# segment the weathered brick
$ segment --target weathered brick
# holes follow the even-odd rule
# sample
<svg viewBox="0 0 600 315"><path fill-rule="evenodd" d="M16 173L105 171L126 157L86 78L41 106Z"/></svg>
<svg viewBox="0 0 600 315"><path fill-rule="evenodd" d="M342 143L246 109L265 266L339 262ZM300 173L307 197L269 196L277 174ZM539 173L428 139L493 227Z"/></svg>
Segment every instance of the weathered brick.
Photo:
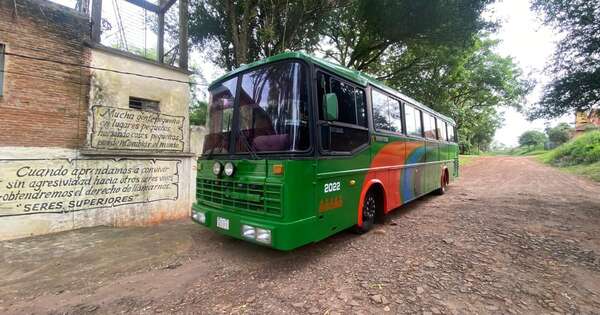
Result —
<svg viewBox="0 0 600 315"><path fill-rule="evenodd" d="M5 57L4 95L0 97L0 146L27 146L77 148L84 144L86 127L89 92L89 69L80 67L52 62L28 59L10 55ZM13 1L0 1L0 43L6 44L6 52L74 64L89 65L90 53L84 42L89 36L89 24L87 18L73 10L46 1L26 0L17 0L16 16Z"/></svg>

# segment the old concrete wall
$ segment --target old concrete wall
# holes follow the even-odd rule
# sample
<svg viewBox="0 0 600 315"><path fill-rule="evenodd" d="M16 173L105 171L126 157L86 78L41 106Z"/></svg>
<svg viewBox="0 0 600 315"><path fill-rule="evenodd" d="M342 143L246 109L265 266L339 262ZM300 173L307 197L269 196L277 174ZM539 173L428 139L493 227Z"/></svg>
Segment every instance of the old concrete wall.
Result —
<svg viewBox="0 0 600 315"><path fill-rule="evenodd" d="M166 117L183 117L182 123L177 126L182 131L184 147L176 150L182 152L190 152L189 145L189 85L183 82L189 82L189 74L184 72L159 65L153 62L127 56L120 52L106 48L98 47L92 49L91 65L96 68L111 69L122 72L133 72L137 75L131 75L114 72L98 70L93 70L90 91L90 112L96 106L102 106L128 110L129 97L134 97L158 101L160 105L160 113ZM92 124L88 124L88 136L93 135ZM88 137L88 146L92 147L92 139ZM147 148L153 150L158 148Z"/></svg>
<svg viewBox="0 0 600 315"><path fill-rule="evenodd" d="M63 33L70 34L68 21L83 21L77 13L57 8L45 1L28 1L35 5L40 2L46 10L58 10L57 16L27 15L26 8L19 12L18 23L23 23L25 46L20 46L18 37L3 31L14 26L3 24L12 14L6 1L0 1L1 40L8 39L8 52L27 54L35 43L52 45L52 58L83 64L86 71L77 66L77 82L70 76L56 76L67 71L62 63L44 62L43 66L17 62L17 58L8 58L6 70L28 71L32 76L41 66L40 75L53 74L42 79L29 78L30 82L14 74L5 78L5 97L0 98L0 240L100 225L116 226L145 225L188 217L195 193L195 154L191 151L188 107L189 99L188 73L110 49L84 43L81 37L62 38ZM129 108L129 97L159 101L159 111L151 111ZM90 30L86 23L82 30ZM18 0L19 5L27 0Z"/></svg>
<svg viewBox="0 0 600 315"><path fill-rule="evenodd" d="M187 217L192 199L192 184L189 172L195 164L194 159L189 157L128 157L100 156L90 157L77 150L54 148L39 148L5 147L0 150L0 173L2 180L0 184L0 240L101 225L114 226L147 225Z"/></svg>
<svg viewBox="0 0 600 315"><path fill-rule="evenodd" d="M203 126L191 126L190 131L190 141L191 151L197 155L201 155L203 149L204 139L204 138L208 132L207 128Z"/></svg>

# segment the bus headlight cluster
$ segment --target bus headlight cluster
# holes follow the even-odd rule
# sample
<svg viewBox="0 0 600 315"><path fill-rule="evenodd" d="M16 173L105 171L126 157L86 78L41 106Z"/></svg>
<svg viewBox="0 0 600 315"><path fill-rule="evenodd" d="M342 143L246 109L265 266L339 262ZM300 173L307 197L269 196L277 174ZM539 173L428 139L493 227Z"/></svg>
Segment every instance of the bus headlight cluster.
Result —
<svg viewBox="0 0 600 315"><path fill-rule="evenodd" d="M192 212L192 218L193 220L204 224L206 221L206 217L205 213L201 212Z"/></svg>
<svg viewBox="0 0 600 315"><path fill-rule="evenodd" d="M256 239L256 228L252 226L248 225L243 225L242 228L242 236L245 238L252 239Z"/></svg>
<svg viewBox="0 0 600 315"><path fill-rule="evenodd" d="M219 162L215 162L213 165L212 170L214 175L219 176L221 173L223 168L221 163Z"/></svg>
<svg viewBox="0 0 600 315"><path fill-rule="evenodd" d="M242 236L245 238L254 240L261 243L267 244L271 244L272 239L271 236L271 230L267 229L260 228L248 225L242 225Z"/></svg>
<svg viewBox="0 0 600 315"><path fill-rule="evenodd" d="M226 175L228 176L232 176L234 174L235 170L235 165L231 162L227 162L223 168L223 165L219 162L215 162L213 165L212 171L215 176L219 176L222 172Z"/></svg>
<svg viewBox="0 0 600 315"><path fill-rule="evenodd" d="M232 176L234 174L235 168L234 164L232 162L228 162L225 164L224 171L225 175L230 176Z"/></svg>

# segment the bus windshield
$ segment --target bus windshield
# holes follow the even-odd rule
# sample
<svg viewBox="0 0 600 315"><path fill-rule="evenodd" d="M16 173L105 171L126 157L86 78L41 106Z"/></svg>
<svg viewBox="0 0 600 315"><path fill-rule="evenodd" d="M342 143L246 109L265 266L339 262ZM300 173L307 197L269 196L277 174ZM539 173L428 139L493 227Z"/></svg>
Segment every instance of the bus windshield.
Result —
<svg viewBox="0 0 600 315"><path fill-rule="evenodd" d="M211 99L209 105L209 132L205 139L204 154L222 154L226 153L241 154L252 152L264 153L269 152L294 152L307 150L310 144L309 129L309 105L308 76L306 67L300 62L281 62L266 65L223 82L215 86L209 91ZM233 122L237 122L237 126L233 126ZM231 140L234 144L230 145Z"/></svg>

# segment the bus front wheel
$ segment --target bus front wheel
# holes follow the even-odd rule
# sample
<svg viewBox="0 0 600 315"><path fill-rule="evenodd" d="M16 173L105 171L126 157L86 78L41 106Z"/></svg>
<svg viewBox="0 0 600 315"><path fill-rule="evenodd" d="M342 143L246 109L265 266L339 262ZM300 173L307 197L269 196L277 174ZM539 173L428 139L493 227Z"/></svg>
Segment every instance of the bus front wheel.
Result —
<svg viewBox="0 0 600 315"><path fill-rule="evenodd" d="M377 196L373 190L369 190L365 195L362 209L362 226L356 226L355 231L360 234L365 233L372 229L373 225L375 224L375 220L377 213L378 202L377 201Z"/></svg>

